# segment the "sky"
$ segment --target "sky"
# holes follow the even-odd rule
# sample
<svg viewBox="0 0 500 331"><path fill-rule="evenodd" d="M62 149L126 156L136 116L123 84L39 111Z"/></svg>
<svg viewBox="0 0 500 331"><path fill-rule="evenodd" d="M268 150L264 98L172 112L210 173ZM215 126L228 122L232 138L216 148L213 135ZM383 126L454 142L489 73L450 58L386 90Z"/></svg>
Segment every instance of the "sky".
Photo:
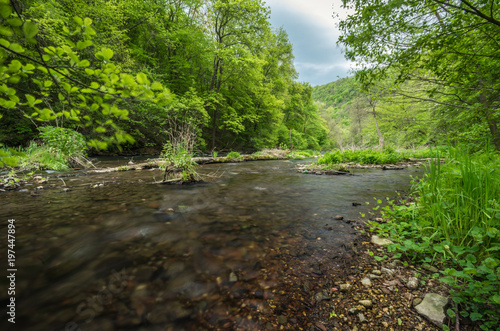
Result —
<svg viewBox="0 0 500 331"><path fill-rule="evenodd" d="M298 82L309 82L313 86L322 85L350 75L349 71L353 65L344 58L341 47L336 45L337 40L340 33L335 27L336 23L332 17L334 10L340 13L341 0L264 0L267 6L271 7L271 16L270 23L275 28L283 27L287 31L290 41L293 45L293 51L295 58L295 67L299 74Z"/></svg>

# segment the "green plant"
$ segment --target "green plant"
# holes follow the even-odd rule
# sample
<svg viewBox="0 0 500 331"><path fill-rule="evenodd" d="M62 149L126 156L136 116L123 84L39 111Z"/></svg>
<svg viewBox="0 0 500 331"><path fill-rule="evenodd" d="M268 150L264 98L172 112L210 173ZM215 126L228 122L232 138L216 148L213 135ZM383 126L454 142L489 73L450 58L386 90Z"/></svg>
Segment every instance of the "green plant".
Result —
<svg viewBox="0 0 500 331"><path fill-rule="evenodd" d="M232 152L228 153L227 158L232 159L239 159L241 158L241 154L238 152L230 151Z"/></svg>
<svg viewBox="0 0 500 331"><path fill-rule="evenodd" d="M212 154L213 158L217 158L218 153L215 151L213 151Z"/></svg>
<svg viewBox="0 0 500 331"><path fill-rule="evenodd" d="M123 165L125 166L120 166L116 169L119 171L126 171L130 170L130 167L127 165Z"/></svg>
<svg viewBox="0 0 500 331"><path fill-rule="evenodd" d="M169 142L164 145L164 148L161 157L165 160L166 166L164 179L166 178L168 173L173 173L177 171L182 173L182 178L188 181L194 180L196 177L196 170L197 164L192 160L192 156L190 152L180 143L175 145Z"/></svg>
<svg viewBox="0 0 500 331"><path fill-rule="evenodd" d="M373 229L377 228L379 234L391 237L395 244L388 245L388 250L395 253L396 258L403 256L420 263L433 263L443 268L441 281L451 285L452 300L460 306L460 315L480 323L482 329L489 330L500 322L500 203L497 199L500 194L500 171L498 155L486 153L471 155L464 150L450 149L444 164L438 158L430 162L423 178L413 181L412 193L415 203L396 204L390 200L388 206L382 208L383 217L391 220L384 224L372 223Z"/></svg>
<svg viewBox="0 0 500 331"><path fill-rule="evenodd" d="M50 126L40 127L40 137L45 145L49 147L53 148L67 156L73 156L84 155L87 148L86 141L82 134L70 129Z"/></svg>

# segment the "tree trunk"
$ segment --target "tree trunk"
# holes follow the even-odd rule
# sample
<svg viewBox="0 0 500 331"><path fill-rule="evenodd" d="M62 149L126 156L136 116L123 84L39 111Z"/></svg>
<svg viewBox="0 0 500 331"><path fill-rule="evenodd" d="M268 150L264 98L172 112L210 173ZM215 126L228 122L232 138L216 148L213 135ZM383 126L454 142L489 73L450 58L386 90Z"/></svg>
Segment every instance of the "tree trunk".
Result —
<svg viewBox="0 0 500 331"><path fill-rule="evenodd" d="M384 146L384 139L378 124L375 108L373 108L373 111L372 111L376 127L377 132L379 139L379 146L380 150L382 150Z"/></svg>

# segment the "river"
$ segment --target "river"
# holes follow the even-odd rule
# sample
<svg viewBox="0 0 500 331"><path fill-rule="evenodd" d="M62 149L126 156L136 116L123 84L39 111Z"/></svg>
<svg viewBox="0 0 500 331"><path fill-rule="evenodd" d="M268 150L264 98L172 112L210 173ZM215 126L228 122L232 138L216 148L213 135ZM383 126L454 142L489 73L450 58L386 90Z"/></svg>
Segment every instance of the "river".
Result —
<svg viewBox="0 0 500 331"><path fill-rule="evenodd" d="M395 191L408 189L411 175L418 175L418 170L383 171L379 169L354 170L355 176L320 176L297 173L294 168L299 161L280 160L204 165L199 168L200 174L209 175L210 181L193 185L157 185L152 182L163 178L160 170L127 171L86 175L82 172L50 173L43 189L0 193L0 220L3 238L7 237L8 219L15 219L15 283L16 327L3 318L0 327L4 330L190 330L225 329L258 330L273 327L272 319L282 316L290 322L299 323L284 306L294 306L293 288L300 289L311 285L300 280L306 273L326 281L331 264L356 235L354 227L362 212L368 211L365 201L375 202L373 198L395 197ZM7 246L1 245L2 265L7 269ZM0 297L3 307L10 303L10 296L2 289ZM9 279L2 277L2 285L9 286ZM117 160L105 164L117 166ZM361 202L361 206L353 206L352 202ZM340 214L344 220L334 218Z"/></svg>

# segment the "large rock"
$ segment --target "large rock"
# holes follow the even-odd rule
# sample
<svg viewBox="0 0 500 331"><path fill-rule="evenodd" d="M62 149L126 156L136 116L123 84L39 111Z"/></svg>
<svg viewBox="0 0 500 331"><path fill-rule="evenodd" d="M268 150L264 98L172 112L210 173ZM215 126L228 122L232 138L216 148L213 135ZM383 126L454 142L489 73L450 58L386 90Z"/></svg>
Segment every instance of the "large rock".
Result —
<svg viewBox="0 0 500 331"><path fill-rule="evenodd" d="M379 237L380 236L373 235L371 238L371 242L376 245L380 246L384 246L392 243L392 241L388 239Z"/></svg>
<svg viewBox="0 0 500 331"><path fill-rule="evenodd" d="M415 307L418 312L440 328L442 327L445 317L444 308L448 303L449 299L438 294L433 293L429 293L425 295L424 300L420 304Z"/></svg>

